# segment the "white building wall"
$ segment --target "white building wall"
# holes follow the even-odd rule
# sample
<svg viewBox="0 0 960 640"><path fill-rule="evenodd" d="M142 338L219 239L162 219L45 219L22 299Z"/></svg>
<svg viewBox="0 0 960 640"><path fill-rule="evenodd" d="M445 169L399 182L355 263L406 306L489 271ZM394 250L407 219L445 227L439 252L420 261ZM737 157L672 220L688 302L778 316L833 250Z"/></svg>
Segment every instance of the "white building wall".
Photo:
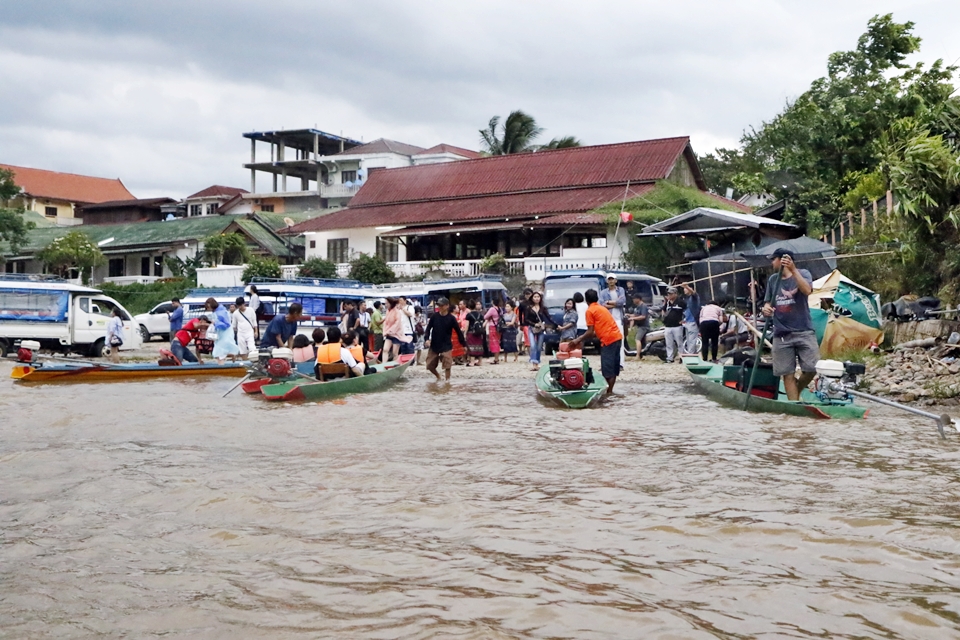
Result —
<svg viewBox="0 0 960 640"><path fill-rule="evenodd" d="M347 238L349 242L349 251L351 259L360 253L371 255L376 255L377 237L385 231L374 228L365 228L347 229L318 232L305 232L305 259L318 257L324 259L329 259L327 252L327 240ZM406 247L401 243L398 247L398 261L406 261ZM399 238L389 238L393 241L399 242ZM315 247L310 245L315 243Z"/></svg>

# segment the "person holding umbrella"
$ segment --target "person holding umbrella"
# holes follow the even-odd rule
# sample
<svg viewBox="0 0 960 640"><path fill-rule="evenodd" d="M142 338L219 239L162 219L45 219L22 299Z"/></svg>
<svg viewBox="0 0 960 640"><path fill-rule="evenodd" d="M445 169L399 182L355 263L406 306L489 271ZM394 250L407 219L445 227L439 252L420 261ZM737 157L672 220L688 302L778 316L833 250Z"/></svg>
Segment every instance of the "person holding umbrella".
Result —
<svg viewBox="0 0 960 640"><path fill-rule="evenodd" d="M807 270L798 268L794 262L792 252L785 248L778 248L769 257L776 273L769 278L762 313L773 322L772 354L774 375L781 377L789 401L799 401L800 391L809 385L816 373L816 364L819 359L819 348L808 305L808 297L812 291L812 274ZM797 376L796 371L799 366L801 374Z"/></svg>

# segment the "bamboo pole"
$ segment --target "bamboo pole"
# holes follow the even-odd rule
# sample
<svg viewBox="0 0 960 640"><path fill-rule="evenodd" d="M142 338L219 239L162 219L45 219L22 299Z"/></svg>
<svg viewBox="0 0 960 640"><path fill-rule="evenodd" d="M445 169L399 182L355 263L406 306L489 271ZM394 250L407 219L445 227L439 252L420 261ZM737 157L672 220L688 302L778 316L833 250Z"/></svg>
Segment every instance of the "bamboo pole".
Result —
<svg viewBox="0 0 960 640"><path fill-rule="evenodd" d="M877 221L879 213L878 212L878 200L874 200L872 203L873 215L873 228L876 229L877 225Z"/></svg>
<svg viewBox="0 0 960 640"><path fill-rule="evenodd" d="M707 263L707 268L709 285L711 297L711 300L716 300L712 272L711 261L708 256Z"/></svg>
<svg viewBox="0 0 960 640"><path fill-rule="evenodd" d="M888 216L892 215L893 211L893 198L892 191L887 190L886 195L886 215Z"/></svg>
<svg viewBox="0 0 960 640"><path fill-rule="evenodd" d="M754 335L758 339L762 338L761 334L756 328L754 324L748 321L743 316L736 312L734 312L733 315L743 322ZM763 341L766 346L772 349L772 345L769 340L764 338ZM756 317L754 314L754 318Z"/></svg>
<svg viewBox="0 0 960 640"><path fill-rule="evenodd" d="M861 230L862 230L866 227L867 223L867 213L865 208L861 208L860 212L861 216L860 215Z"/></svg>

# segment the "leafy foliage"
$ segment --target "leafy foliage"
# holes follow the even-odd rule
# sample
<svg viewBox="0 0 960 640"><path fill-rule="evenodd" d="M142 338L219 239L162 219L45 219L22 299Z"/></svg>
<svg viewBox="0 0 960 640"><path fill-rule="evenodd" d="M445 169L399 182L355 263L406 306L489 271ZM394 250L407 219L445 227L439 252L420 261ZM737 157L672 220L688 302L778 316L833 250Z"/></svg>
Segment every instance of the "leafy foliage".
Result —
<svg viewBox="0 0 960 640"><path fill-rule="evenodd" d="M566 136L558 138L553 138L547 143L538 147L538 150L546 150L578 147L582 146L580 140L573 136Z"/></svg>
<svg viewBox="0 0 960 640"><path fill-rule="evenodd" d="M642 228L698 207L706 207L733 210L730 206L696 188L682 186L661 180L651 192L627 200L623 209L632 214L634 221ZM683 261L683 253L697 249L699 245L696 240L679 238L640 238L633 236L629 248L624 255L624 260L634 268L645 269L652 273L664 273L669 265ZM591 212L607 215L608 224L615 225L621 210L621 202L611 202Z"/></svg>
<svg viewBox="0 0 960 640"><path fill-rule="evenodd" d="M20 248L26 241L28 231L35 227L34 223L24 218L22 209L18 210L6 207L0 207L0 238L8 243L11 253L15 255L19 252ZM18 196L21 189L16 185L14 171L0 168L0 203L7 203ZM5 260L0 255L0 264Z"/></svg>
<svg viewBox="0 0 960 640"><path fill-rule="evenodd" d="M219 264L234 265L245 264L250 258L251 254L245 238L242 234L234 232L209 236L203 240L204 248L204 258L212 267Z"/></svg>
<svg viewBox="0 0 960 640"><path fill-rule="evenodd" d="M300 267L298 273L299 277L308 278L333 279L337 277L337 265L330 261L320 258L311 258L303 263Z"/></svg>
<svg viewBox="0 0 960 640"><path fill-rule="evenodd" d="M203 257L199 252L192 257L190 257L185 260L177 256L165 256L164 261L165 265L176 278L183 278L195 287L197 280L197 269L206 266Z"/></svg>
<svg viewBox="0 0 960 640"><path fill-rule="evenodd" d="M136 283L127 285L118 285L114 283L103 283L99 288L122 304L133 315L146 312L156 305L169 300L174 297L183 298L195 284L183 278L160 280L147 284Z"/></svg>
<svg viewBox="0 0 960 640"><path fill-rule="evenodd" d="M350 261L350 267L349 278L365 283L376 284L381 284L396 281L396 275L394 272L380 256L371 256L360 252L354 259Z"/></svg>
<svg viewBox="0 0 960 640"><path fill-rule="evenodd" d="M567 136L551 139L546 145L536 145L535 141L543 133L543 129L538 126L534 118L519 109L510 113L501 126L500 121L500 116L494 116L489 122L487 128L480 131L482 151L490 155L504 155L542 150L568 148L581 146L581 142L574 136Z"/></svg>
<svg viewBox="0 0 960 640"><path fill-rule="evenodd" d="M241 278L246 284L256 278L271 278L278 279L282 277L282 270L276 259L270 258L261 258L253 257L248 262L242 274Z"/></svg>
<svg viewBox="0 0 960 640"><path fill-rule="evenodd" d="M70 271L75 269L80 272L82 280L85 284L89 282L93 268L105 264L106 260L104 256L97 245L93 243L87 235L80 231L72 231L56 239L36 253L36 258L44 263L51 270L64 277L68 276Z"/></svg>
<svg viewBox="0 0 960 640"><path fill-rule="evenodd" d="M504 256L499 253L493 253L483 259L479 266L482 273L497 274L505 274L509 267L509 264Z"/></svg>

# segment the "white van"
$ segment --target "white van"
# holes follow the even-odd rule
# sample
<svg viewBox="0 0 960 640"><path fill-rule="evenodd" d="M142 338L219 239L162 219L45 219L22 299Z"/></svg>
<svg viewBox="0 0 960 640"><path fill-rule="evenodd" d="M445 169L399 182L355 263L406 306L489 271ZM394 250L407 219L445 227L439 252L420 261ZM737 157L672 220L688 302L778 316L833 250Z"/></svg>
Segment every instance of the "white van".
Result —
<svg viewBox="0 0 960 640"><path fill-rule="evenodd" d="M102 294L99 290L33 275L5 274L0 277L0 356L4 356L23 340L34 340L40 342L42 348L66 353L73 352L95 357L109 355L109 347L105 345L107 324L113 309L117 309L124 328L121 351L139 349L142 344L139 328L125 308L115 300Z"/></svg>

